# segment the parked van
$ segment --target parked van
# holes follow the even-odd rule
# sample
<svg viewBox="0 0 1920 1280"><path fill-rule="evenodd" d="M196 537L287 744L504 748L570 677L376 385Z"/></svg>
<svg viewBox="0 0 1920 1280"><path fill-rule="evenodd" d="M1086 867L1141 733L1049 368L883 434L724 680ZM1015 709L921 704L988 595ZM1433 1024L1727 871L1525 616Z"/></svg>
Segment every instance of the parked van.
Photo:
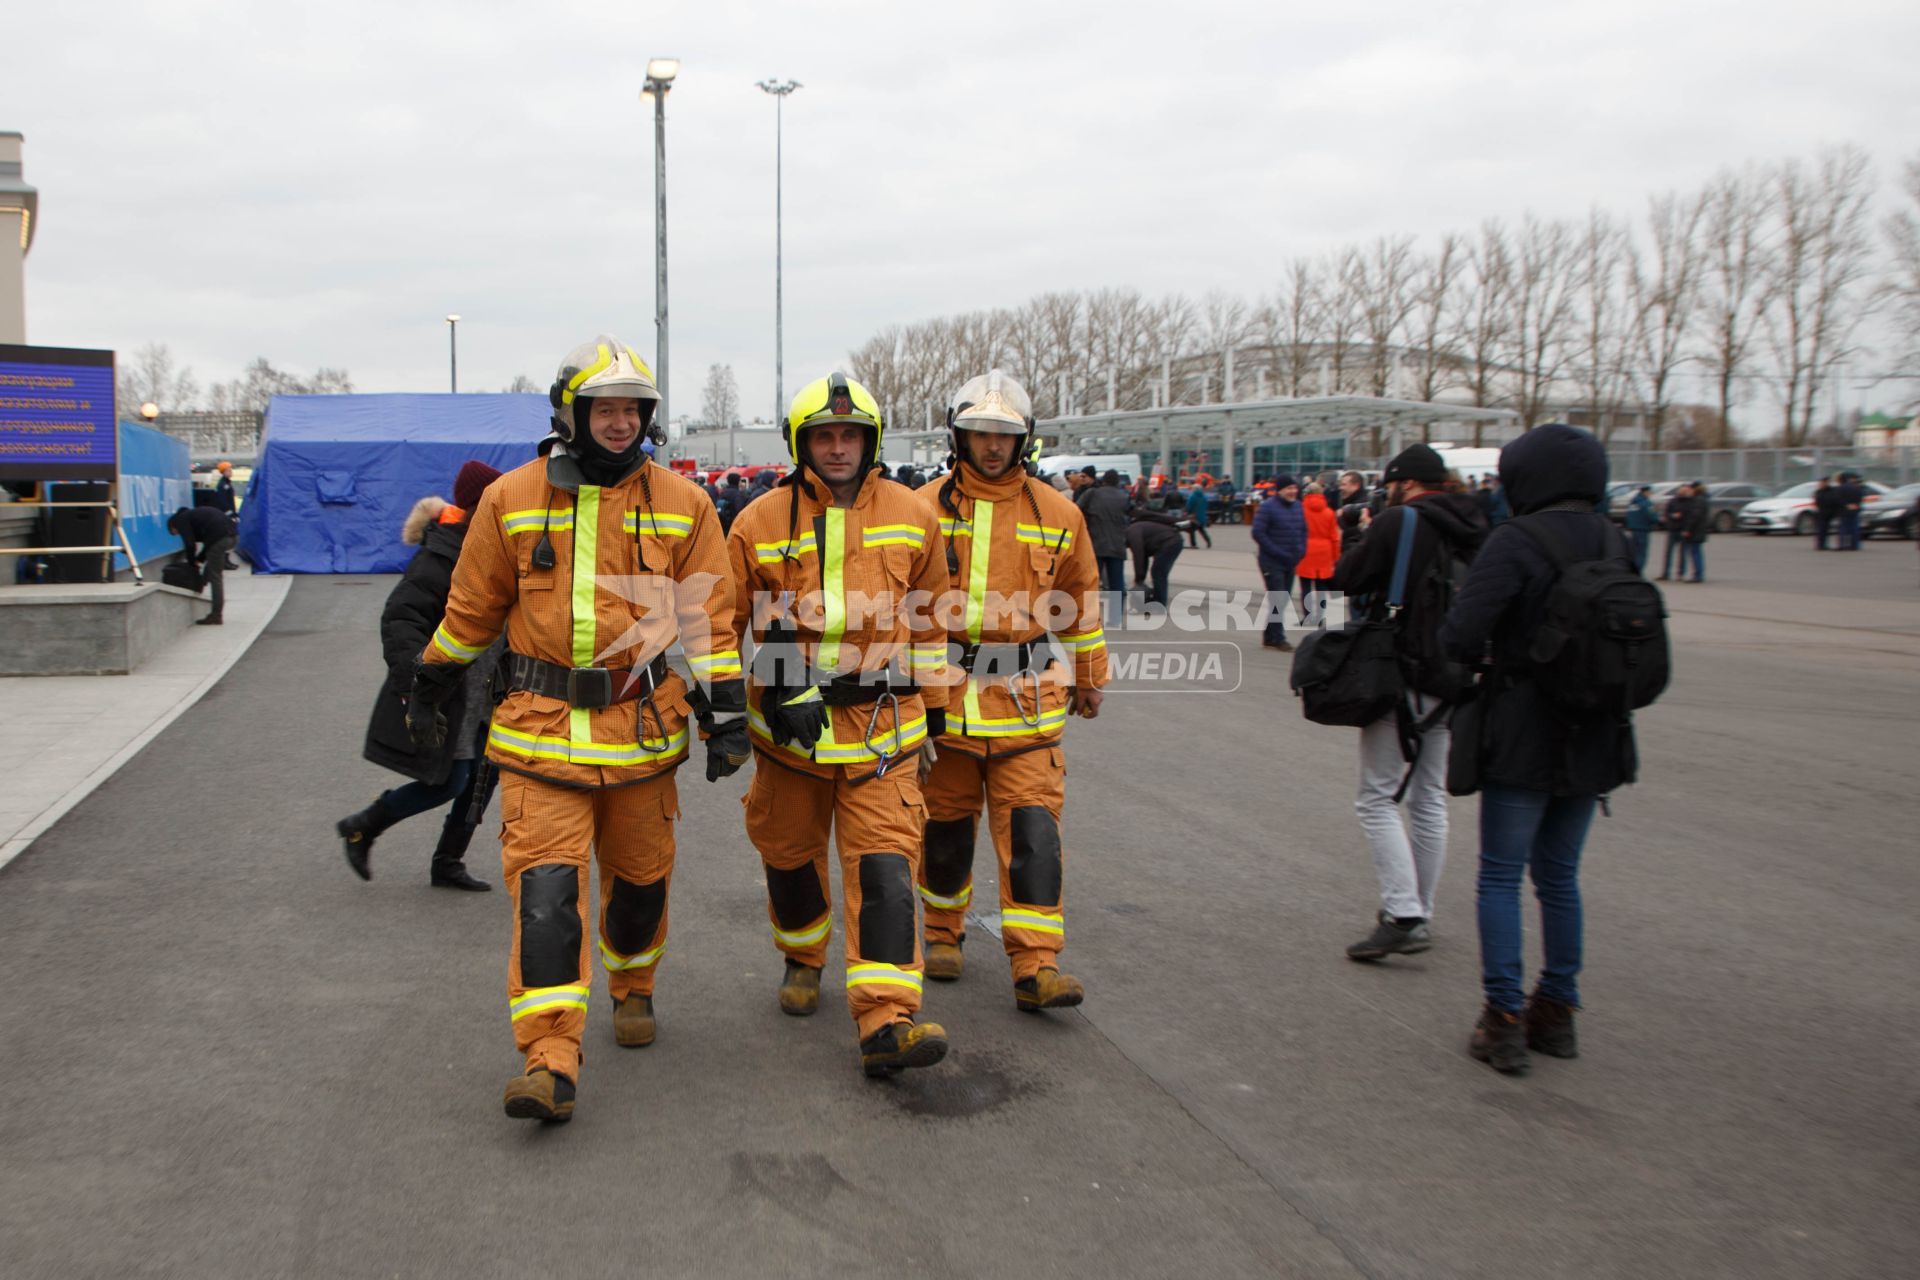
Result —
<svg viewBox="0 0 1920 1280"><path fill-rule="evenodd" d="M1081 471L1091 465L1098 476L1111 469L1119 472L1123 484L1130 485L1144 473L1140 454L1092 455L1075 455L1053 454L1039 458L1038 469L1041 474L1049 476Z"/></svg>

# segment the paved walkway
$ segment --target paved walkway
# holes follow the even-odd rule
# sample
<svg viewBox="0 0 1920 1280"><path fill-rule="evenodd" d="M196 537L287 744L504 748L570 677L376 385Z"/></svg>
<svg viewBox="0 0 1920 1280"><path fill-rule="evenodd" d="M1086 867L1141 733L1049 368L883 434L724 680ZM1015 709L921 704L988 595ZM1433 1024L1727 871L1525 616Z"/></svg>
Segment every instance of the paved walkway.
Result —
<svg viewBox="0 0 1920 1280"><path fill-rule="evenodd" d="M0 706L8 731L0 736L0 867L4 867L215 685L273 618L286 596L291 578L236 572L226 576L225 624L220 627L189 627L172 644L130 674L118 676L0 677Z"/></svg>

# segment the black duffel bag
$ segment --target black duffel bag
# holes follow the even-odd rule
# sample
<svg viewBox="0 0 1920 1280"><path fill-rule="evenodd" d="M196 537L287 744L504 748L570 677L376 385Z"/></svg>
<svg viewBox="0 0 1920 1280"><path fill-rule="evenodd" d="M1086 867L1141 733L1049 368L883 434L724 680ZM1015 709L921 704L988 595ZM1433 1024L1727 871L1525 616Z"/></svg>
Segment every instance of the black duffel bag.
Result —
<svg viewBox="0 0 1920 1280"><path fill-rule="evenodd" d="M1319 629L1307 635L1297 647L1290 677L1291 688L1302 701L1303 715L1313 723L1362 728L1395 711L1405 697L1406 685L1397 645L1398 617L1403 600L1417 518L1410 505L1400 528L1388 598L1388 620L1362 622L1337 631Z"/></svg>
<svg viewBox="0 0 1920 1280"><path fill-rule="evenodd" d="M198 594L203 589L204 581L196 565L183 559L176 559L163 566L161 578L164 585L181 589Z"/></svg>

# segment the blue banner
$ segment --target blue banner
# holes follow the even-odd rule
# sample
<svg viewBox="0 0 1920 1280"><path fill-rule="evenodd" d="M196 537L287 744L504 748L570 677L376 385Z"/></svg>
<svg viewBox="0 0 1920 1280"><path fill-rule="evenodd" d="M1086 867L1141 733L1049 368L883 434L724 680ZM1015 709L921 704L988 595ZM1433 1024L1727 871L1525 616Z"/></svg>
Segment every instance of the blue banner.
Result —
<svg viewBox="0 0 1920 1280"><path fill-rule="evenodd" d="M113 352L107 351L0 345L0 478L111 479L115 468L115 396Z"/></svg>
<svg viewBox="0 0 1920 1280"><path fill-rule="evenodd" d="M190 454L187 442L135 423L121 422L118 427L120 455L119 516L138 560L142 563L182 548L182 538L166 530L166 521L179 508L193 506ZM125 553L115 552L115 569L127 568Z"/></svg>

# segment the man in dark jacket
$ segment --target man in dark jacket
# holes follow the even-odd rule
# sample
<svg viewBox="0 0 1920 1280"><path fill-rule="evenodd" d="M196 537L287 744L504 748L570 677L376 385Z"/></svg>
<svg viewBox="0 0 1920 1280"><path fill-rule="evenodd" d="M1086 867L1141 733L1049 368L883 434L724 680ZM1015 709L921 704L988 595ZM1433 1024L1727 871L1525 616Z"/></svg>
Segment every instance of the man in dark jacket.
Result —
<svg viewBox="0 0 1920 1280"><path fill-rule="evenodd" d="M433 496L417 502L403 529L403 541L420 546L382 609L380 632L387 673L371 716L363 748L363 758L414 780L384 792L364 809L335 823L349 867L363 880L371 879L370 854L376 837L403 819L449 804L430 868L432 886L474 891L489 891L492 886L469 875L463 859L476 827L468 821L477 790L491 789L493 773L482 757L492 704L485 691L504 640L468 667L442 708L450 728L439 746L416 746L407 728L406 708L415 673L415 661L442 622L455 566L470 526L471 511L499 471L472 459L457 473L452 506Z"/></svg>
<svg viewBox="0 0 1920 1280"><path fill-rule="evenodd" d="M1704 581L1704 544L1711 530L1711 509L1704 482L1696 481L1685 487L1680 527L1681 537L1681 554L1680 579L1687 582L1686 567L1690 560L1693 567L1693 576L1690 580L1697 583Z"/></svg>
<svg viewBox="0 0 1920 1280"><path fill-rule="evenodd" d="M1857 551L1861 548L1860 523L1868 492L1857 473L1848 472L1841 475L1841 483L1837 486L1834 500L1836 517L1838 524L1838 549L1842 551Z"/></svg>
<svg viewBox="0 0 1920 1280"><path fill-rule="evenodd" d="M211 506L181 507L167 520L168 531L182 538L186 561L200 565L210 591L211 613L197 620L196 625L223 625L224 575L227 553L235 546L236 530L232 521L226 514Z"/></svg>
<svg viewBox="0 0 1920 1280"><path fill-rule="evenodd" d="M1473 1056L1508 1074L1526 1071L1528 1047L1560 1058L1575 1056L1573 1011L1577 1008L1583 925L1578 880L1579 859L1600 797L1634 780L1637 764L1631 722L1623 719L1574 720L1559 712L1535 683L1527 654L1543 619L1559 567L1535 532L1544 532L1583 557L1632 563L1622 535L1597 508L1605 492L1607 465L1604 449L1594 436L1561 423L1533 428L1502 450L1499 472L1516 516L1488 537L1440 631L1443 652L1461 663L1490 662L1489 676L1470 715L1455 714L1454 774L1476 773L1481 790L1478 916L1486 1004L1469 1046ZM1520 882L1530 868L1540 908L1544 963L1533 995L1523 998Z"/></svg>
<svg viewBox="0 0 1920 1280"><path fill-rule="evenodd" d="M1828 544L1832 524L1838 514L1839 477L1830 478L1824 475L1817 478L1816 488L1813 495L1815 543L1816 551L1825 551L1829 549Z"/></svg>
<svg viewBox="0 0 1920 1280"><path fill-rule="evenodd" d="M1681 577L1686 576L1686 530L1691 484L1678 485L1666 501L1662 512L1661 523L1667 534L1663 555L1663 568L1658 580L1669 580L1673 572L1675 561L1679 560Z"/></svg>
<svg viewBox="0 0 1920 1280"><path fill-rule="evenodd" d="M1159 603L1163 608L1170 606L1170 569L1183 547L1181 533L1192 524L1184 513L1155 510L1137 505L1130 514L1126 537L1134 559L1134 585L1146 584L1145 604Z"/></svg>
<svg viewBox="0 0 1920 1280"><path fill-rule="evenodd" d="M1446 769L1449 741L1448 706L1461 693L1462 671L1444 659L1438 639L1458 567L1468 563L1488 534L1478 501L1467 493L1446 493L1447 466L1437 451L1417 443L1392 459L1384 474L1392 505L1377 519L1366 519L1359 541L1347 543L1331 581L1361 617L1384 621L1403 525L1414 520L1405 590L1395 640L1410 691L1405 707L1361 729L1359 787L1355 808L1372 853L1380 888L1380 905L1372 934L1346 949L1350 959L1366 961L1425 951L1431 944L1429 925L1448 840ZM1403 783L1411 840L1395 804Z"/></svg>
<svg viewBox="0 0 1920 1280"><path fill-rule="evenodd" d="M1110 469L1094 484L1083 487L1074 497L1085 518L1089 538L1099 571L1102 592L1107 597L1105 606L1112 622L1121 608L1126 593L1125 564L1128 548L1128 498L1118 472Z"/></svg>
<svg viewBox="0 0 1920 1280"><path fill-rule="evenodd" d="M729 531L734 519L746 505L747 495L741 484L741 475L737 471L728 473L716 499L716 510L723 533Z"/></svg>
<svg viewBox="0 0 1920 1280"><path fill-rule="evenodd" d="M1263 646L1286 651L1293 649L1286 636L1283 611L1291 596L1294 571L1307 549L1307 530L1304 512L1299 503L1299 485L1293 476L1284 474L1277 477L1273 487L1256 512L1252 529L1260 569L1266 589L1266 624L1263 639Z"/></svg>
<svg viewBox="0 0 1920 1280"><path fill-rule="evenodd" d="M1624 515L1624 527L1629 535L1636 569L1644 574L1650 549L1651 534L1657 525L1659 517L1649 496L1651 486L1640 485L1629 502Z"/></svg>

